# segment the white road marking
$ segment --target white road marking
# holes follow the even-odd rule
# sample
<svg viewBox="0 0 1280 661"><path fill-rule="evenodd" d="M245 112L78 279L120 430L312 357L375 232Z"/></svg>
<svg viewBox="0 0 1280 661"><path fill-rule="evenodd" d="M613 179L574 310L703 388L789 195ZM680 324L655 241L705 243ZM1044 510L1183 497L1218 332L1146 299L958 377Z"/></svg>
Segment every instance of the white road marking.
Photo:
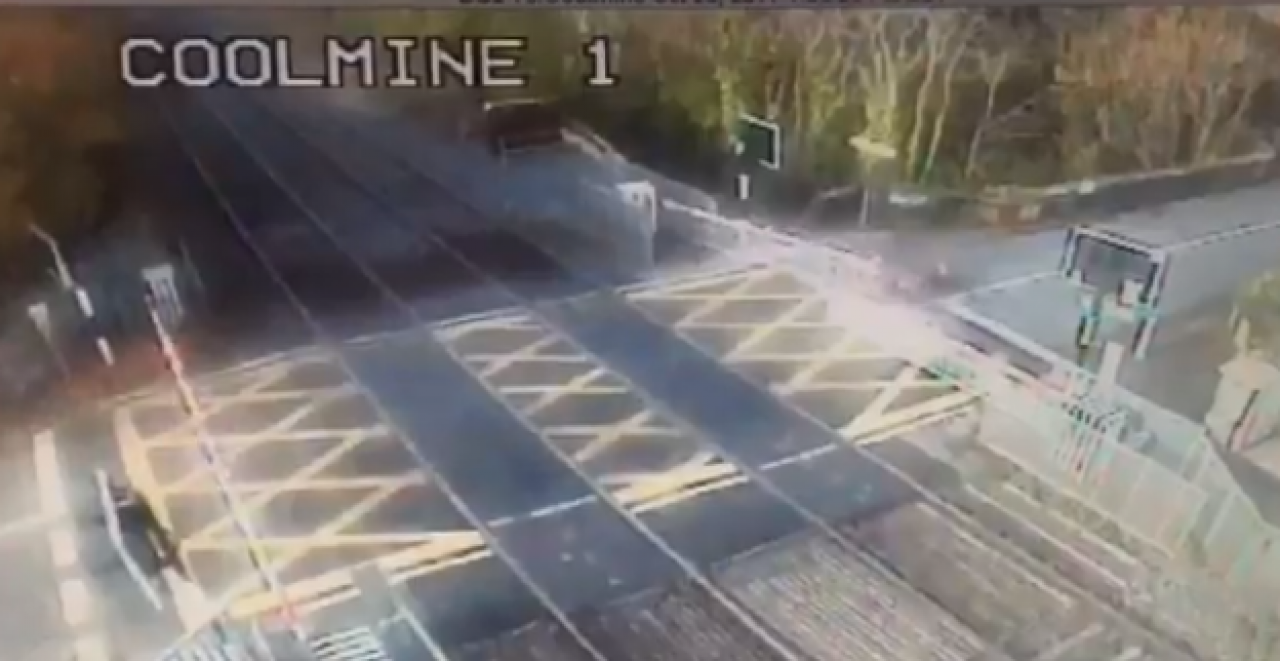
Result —
<svg viewBox="0 0 1280 661"><path fill-rule="evenodd" d="M599 499L594 495L588 495L582 497L549 505L529 512L497 518L488 522L490 527L497 528L520 522L534 520L553 516L597 501Z"/></svg>
<svg viewBox="0 0 1280 661"><path fill-rule="evenodd" d="M8 522L0 526L0 540L18 537L44 531L66 520L65 517L52 516L41 513Z"/></svg>
<svg viewBox="0 0 1280 661"><path fill-rule="evenodd" d="M57 590L64 620L74 641L73 645L77 661L109 661L106 639L96 627L94 604L79 556L79 543L61 472L55 438L51 431L43 431L33 436L35 473L44 517L61 523L50 528L48 534L52 563L58 582Z"/></svg>
<svg viewBox="0 0 1280 661"><path fill-rule="evenodd" d="M1076 649L1084 643L1104 633L1106 629L1101 623L1094 622L1087 627L1062 641L1034 657L1033 661L1056 661L1068 653Z"/></svg>
<svg viewBox="0 0 1280 661"><path fill-rule="evenodd" d="M935 302L944 305L962 304L966 299L994 293L1049 279L1061 275L1056 271L1043 271L995 281L940 298Z"/></svg>
<svg viewBox="0 0 1280 661"><path fill-rule="evenodd" d="M1145 658L1145 651L1143 648L1136 646L1127 647L1123 652L1113 657L1112 661L1140 661Z"/></svg>

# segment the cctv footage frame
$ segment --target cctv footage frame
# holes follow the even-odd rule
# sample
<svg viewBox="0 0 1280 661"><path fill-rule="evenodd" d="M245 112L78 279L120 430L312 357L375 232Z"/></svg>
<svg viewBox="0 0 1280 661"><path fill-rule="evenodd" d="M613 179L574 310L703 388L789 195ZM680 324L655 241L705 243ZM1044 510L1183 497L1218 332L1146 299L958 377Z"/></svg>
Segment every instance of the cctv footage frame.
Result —
<svg viewBox="0 0 1280 661"><path fill-rule="evenodd" d="M1201 5L1216 7L1258 5L1247 0L1224 0L1192 2L1180 2L1173 0L1075 0L1071 2L1028 0L665 0L622 2L606 0L402 0L392 3L385 0L273 0L268 3L251 0L48 0L37 3L33 0L0 0L0 6L29 7L99 7L136 9L163 8L217 9L224 8L255 9L309 8L320 9L410 9L415 8L438 9L520 9L562 11L590 9L627 10L741 10L748 9L769 10L796 9L800 10L837 9L934 9L992 7L1029 7L1056 8L1066 4L1078 8L1119 6L1124 7L1144 6L1149 7Z"/></svg>

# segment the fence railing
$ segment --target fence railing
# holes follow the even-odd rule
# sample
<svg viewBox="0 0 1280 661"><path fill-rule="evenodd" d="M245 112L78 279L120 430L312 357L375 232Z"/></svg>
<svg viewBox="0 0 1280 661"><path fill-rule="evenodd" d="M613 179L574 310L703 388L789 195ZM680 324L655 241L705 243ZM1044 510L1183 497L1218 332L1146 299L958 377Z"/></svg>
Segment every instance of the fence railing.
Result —
<svg viewBox="0 0 1280 661"><path fill-rule="evenodd" d="M389 661L393 658L413 658L425 661L446 659L446 653L422 622L403 586L399 584L375 561L367 561L350 569L359 615L345 622L342 629L309 632L302 636L295 635L297 630L287 626L278 626L268 632L256 619L233 619L227 615L240 595L229 594L204 624L177 640L153 661L181 661L225 659L232 661L310 661L352 659L367 661Z"/></svg>
<svg viewBox="0 0 1280 661"><path fill-rule="evenodd" d="M241 661L301 661L306 658L304 650L290 649L287 657L279 653L279 645L272 643L267 633L257 621L234 622L219 614L203 625L188 632L155 657L154 661L191 661L197 659Z"/></svg>
<svg viewBox="0 0 1280 661"><path fill-rule="evenodd" d="M1257 628L1272 626L1280 600L1280 530L1266 520L1237 481L1201 425L1178 416L1115 385L1100 383L1089 373L1003 328L971 315L968 319L1051 364L1062 385L1053 388L1002 360L949 338L930 322L932 314L966 312L955 307L930 309L894 303L887 295L878 265L843 252L772 232L749 221L725 218L704 210L664 202L668 218L717 250L755 252L787 267L828 298L830 313L846 319L891 351L922 366L943 364L957 384L984 395L986 414L982 435L988 446L1020 468L1067 495L1163 555L1161 579L1144 590L1145 597L1160 600L1163 611L1191 613L1203 610L1204 603L1222 604L1213 615L1223 618L1220 639L1210 645L1229 650L1228 658L1257 658L1253 647L1242 651L1239 645L1261 645L1277 633L1258 631L1237 644L1238 615ZM1117 433L1103 433L1095 422L1109 415L1125 421ZM1224 585L1232 595L1222 598Z"/></svg>

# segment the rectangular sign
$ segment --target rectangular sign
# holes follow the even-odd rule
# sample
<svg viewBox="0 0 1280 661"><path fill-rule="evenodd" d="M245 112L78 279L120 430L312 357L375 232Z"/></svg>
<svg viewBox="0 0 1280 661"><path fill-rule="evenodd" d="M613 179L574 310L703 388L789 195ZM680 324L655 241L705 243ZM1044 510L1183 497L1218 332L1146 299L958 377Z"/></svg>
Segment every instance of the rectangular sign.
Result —
<svg viewBox="0 0 1280 661"><path fill-rule="evenodd" d="M737 139L741 142L741 150L744 157L768 169L779 170L782 164L782 143L780 124L747 114L741 114Z"/></svg>
<svg viewBox="0 0 1280 661"><path fill-rule="evenodd" d="M1157 250L1105 231L1087 227L1075 227L1070 230L1064 250L1061 267L1064 275L1075 282L1109 296L1124 296L1124 303L1143 304L1152 308L1158 304L1159 281L1163 274L1163 258ZM1140 289L1132 289L1135 282Z"/></svg>

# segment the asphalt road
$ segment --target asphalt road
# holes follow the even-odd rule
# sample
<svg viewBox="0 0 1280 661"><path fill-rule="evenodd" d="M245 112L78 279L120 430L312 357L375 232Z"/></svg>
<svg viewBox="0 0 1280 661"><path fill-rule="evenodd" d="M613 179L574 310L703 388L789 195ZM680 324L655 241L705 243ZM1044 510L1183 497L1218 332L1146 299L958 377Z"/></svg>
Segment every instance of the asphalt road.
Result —
<svg viewBox="0 0 1280 661"><path fill-rule="evenodd" d="M726 365L696 337L674 332L658 314L613 289L647 276L617 268L563 237L488 224L423 178L441 166L386 126L269 111L244 98L213 91L187 106L171 101L156 116L173 127L190 167L183 175L205 186L203 216L192 217L210 266L226 254L239 271L227 287L254 301L237 321L256 346L274 346L272 328L307 329L322 345L200 382L201 402L213 411L206 429L254 526L258 551L286 565L280 577L308 595L300 607L329 629L354 623L360 602L337 594L348 566L376 558L408 590L418 614L447 646L462 645L533 620L594 606L684 577L681 562L705 570L759 545L806 530L806 516L840 521L881 512L915 499L912 491L844 440L876 429L845 429L904 368L881 356L859 366L820 364L842 393L800 386L790 407L769 393L770 384L801 371L816 337L774 338L771 351L789 356L790 373ZM209 477L182 478L203 463L192 430L180 428L174 403L161 399L136 403L109 423L133 474L143 475L182 537L199 582L213 595L245 583L248 550ZM436 323L515 307L522 309L546 346L529 353L528 341L496 340L489 346L459 335L469 324ZM756 320L721 339L752 345L776 309L748 301L736 307ZM871 420L954 394L942 390L923 396L897 388ZM592 399L578 372L559 372L546 355L569 356L615 399ZM271 595L257 595L240 606L249 613L273 608ZM500 371L475 363L495 356L511 363ZM671 244L670 254L688 256L697 250ZM914 423L913 413L885 425ZM531 410L541 397L556 401ZM195 343L193 353L216 355Z"/></svg>
<svg viewBox="0 0 1280 661"><path fill-rule="evenodd" d="M1129 359L1122 366L1120 381L1126 388L1193 421L1201 421L1211 405L1218 381L1218 368L1234 354L1229 324L1230 300L1228 296L1215 303L1181 314L1160 318L1147 356L1143 360ZM1074 335L1080 309L1073 299L1075 288L1061 279L1052 278L967 297L966 305L972 310L1007 327L1066 362L1076 362ZM1100 342L1113 341L1129 346L1135 326L1121 320L1105 319L1100 334ZM1029 314L1024 311L1038 305L1045 309L1040 314ZM1060 303L1050 311L1046 306L1053 301Z"/></svg>
<svg viewBox="0 0 1280 661"><path fill-rule="evenodd" d="M412 291L392 283L440 284L440 271L432 266L453 253L423 254L421 236L406 237L398 224L382 223L372 232L366 220L387 210L373 208L373 199L347 183L334 182L335 172L326 171L300 186L301 161L287 162L290 145L230 157L257 164L263 171L246 178L244 169L222 168L222 155L243 134L227 130L233 137L218 144L200 141L210 134L185 130L206 163L211 181L224 181L225 200L254 245L271 246L271 232L290 238L288 254L275 255L266 247L261 252L298 298L301 308L328 338L340 340L423 322L424 306L443 318L495 308L511 302L508 292L453 259L453 273L467 278L479 297L455 299L473 307L440 306L440 291ZM374 344L349 352L347 367L409 437L415 449L434 464L447 483L459 485L458 495L476 507L474 515L485 521L509 518L538 508L539 497L548 505L579 497L588 489L530 440L517 423L503 416L481 391L441 387L470 381L447 357L432 353L429 336L414 348L397 342ZM647 577L634 560L653 556L632 531L598 503L565 512L555 521L512 522L495 530L503 542L551 586L552 597L574 607L585 583L574 576L593 569L601 573ZM549 282L579 286L556 265L528 248L516 276L537 270L549 274ZM616 552L564 568L562 558L586 557L571 542L599 544ZM493 248L474 242L476 249L493 249L492 255L472 249L468 256L494 262L521 244L514 238ZM350 302L376 307L386 314L359 312L360 319L375 318L378 322L351 324ZM264 218L260 206L281 198L281 190L290 192L274 218ZM633 591L638 586L608 576L598 583L616 590ZM345 190L345 201L315 200L311 192ZM296 286L324 269L323 288ZM361 236L389 235L390 241L376 245ZM274 178L275 192L264 191L256 185ZM200 120L205 128L219 124L221 115ZM316 158L310 150L293 146L293 153ZM395 279L397 267L414 277ZM510 618L496 617L499 626L510 626ZM242 119L233 130L251 131ZM570 534L547 535L547 526ZM572 534L582 528L590 529L591 534ZM655 570L672 570L659 562ZM609 596L586 594L590 600ZM305 246L292 241L304 237ZM311 207L324 209L323 217Z"/></svg>
<svg viewBox="0 0 1280 661"><path fill-rule="evenodd" d="M192 230L207 269L228 259L227 300L245 299L222 333L190 341L206 367L313 339L321 345L200 383L201 401L216 410L205 430L229 469L233 490L253 521L258 552L275 560L310 621L329 631L359 623L367 613L348 590L350 566L375 560L406 591L417 614L444 645L482 656L475 642L531 621L550 622L562 613L587 612L578 621L613 631L631 626L595 606L717 568L751 549L810 530L812 518L845 525L912 505L919 495L870 456L876 444L964 409L971 401L859 340L858 330L826 324L812 293L785 275L762 269L697 285L623 287L650 277L543 225L493 225L431 183L467 162L391 123L295 110L217 91L187 105L171 101L157 115L180 139L165 152L192 195ZM246 585L248 545L208 477L183 478L203 464L191 429L171 431L180 417L171 400L133 403L91 434L113 436L125 452L125 470L158 494L205 592L214 595ZM450 184L454 194L546 195L547 190L497 191L505 168L492 164ZM658 257L697 260L698 250L667 236ZM258 592L237 605L246 614L272 610L279 600ZM249 337L242 352L216 350Z"/></svg>
<svg viewBox="0 0 1280 661"><path fill-rule="evenodd" d="M717 649L745 659L778 659L763 637L719 601L728 561L779 541L812 535L814 519L848 527L918 505L920 495L881 465L891 455L899 471L920 462L894 454L896 437L966 410L971 400L863 341L858 329L827 323L817 296L785 273L763 268L661 282L544 225L494 225L431 183L468 162L392 123L292 109L218 91L155 109L155 121L174 130L175 141L153 145L155 159L172 161L174 211L201 265L221 283L217 323L182 341L202 374L197 390L209 417L201 431L227 469L226 480L254 534L246 540L207 469L201 439L163 388L100 415L74 420L55 430L74 475L107 465L142 485L183 542L185 556L207 599L246 589L231 611L245 617L275 611L280 599L256 583L249 550L272 561L296 608L322 633L366 623L370 610L351 588L351 567L375 562L409 598L409 605L440 643L463 658L496 659L536 647L573 658L582 646L555 621L569 613L591 643L623 658L678 658ZM513 167L490 164L449 185L453 193L507 198L548 193L534 188L501 191L496 182ZM189 604L152 621L113 624L117 638L171 638L180 620L193 622ZM700 250L669 234L660 242L659 261L699 262ZM143 613L139 594L89 577L125 613ZM48 576L35 552L27 577ZM86 536L88 549L103 549L102 537ZM493 640L532 621L538 626Z"/></svg>
<svg viewBox="0 0 1280 661"><path fill-rule="evenodd" d="M217 237L227 252L245 251L244 238L264 259L255 272L258 290L271 290L273 275L286 285L276 289L295 309L294 313L330 342L403 328L414 322L410 316L361 269L361 265L338 249L315 218L297 207L262 173L244 163L257 163L244 154L226 154L238 144L224 133L210 133L220 124L206 116L192 123L187 116L171 116L190 148L227 216L216 221L243 234ZM460 578L451 573L439 586L427 578L415 577L408 582L429 617L459 641L490 635L545 614L503 564L490 558L468 564ZM447 500L425 492L414 499L413 515L388 516L398 527L415 524L424 530L454 530L457 526L427 519L420 504ZM415 431L453 413L445 408L414 412ZM243 559L223 560L208 571L243 576ZM205 512L191 516L209 518L226 512L212 496L206 496L203 505L190 505ZM294 469L274 459L260 467L281 480L290 478ZM447 448L458 441L429 429L429 436L413 442ZM242 411L239 420L248 427L279 422L267 414L247 415ZM439 310L443 316L488 309L498 304L481 297L471 310L455 308ZM418 259L419 281L432 283L432 259ZM356 351L350 356L356 369L378 356ZM369 423L347 412L341 424L353 426ZM205 579L213 590L227 582L227 578L210 577ZM386 461L403 469L414 464L415 458ZM376 384L400 392L401 384L379 380ZM295 507L279 519L287 521L297 512ZM378 516L368 516L365 525L375 526ZM476 585L495 585L491 595ZM384 550L366 548L367 557ZM455 511L445 520L465 517ZM353 557L330 561L349 564ZM324 572L328 567L316 567L313 572ZM355 201L361 200L359 193L350 194ZM451 509L445 501L439 509ZM361 469L369 477L368 465Z"/></svg>

